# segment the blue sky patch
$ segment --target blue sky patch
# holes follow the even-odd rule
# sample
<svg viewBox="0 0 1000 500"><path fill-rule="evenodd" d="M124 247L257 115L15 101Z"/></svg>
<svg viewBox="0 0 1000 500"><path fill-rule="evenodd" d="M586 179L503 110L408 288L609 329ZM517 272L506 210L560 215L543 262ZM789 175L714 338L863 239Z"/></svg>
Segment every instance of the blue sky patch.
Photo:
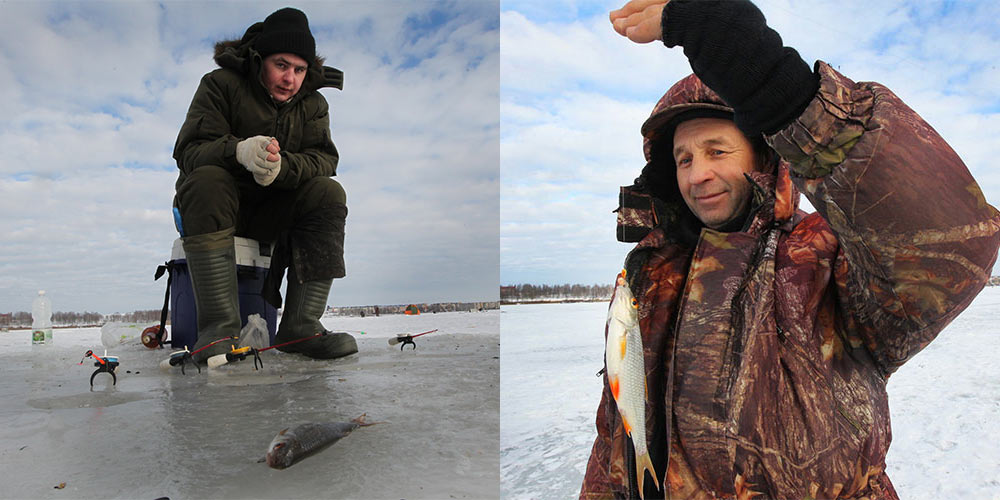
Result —
<svg viewBox="0 0 1000 500"><path fill-rule="evenodd" d="M540 2L536 0L503 0L501 7L501 11L515 11L532 21L538 23L570 23L600 15L607 16L610 11L621 7L625 2L623 1L619 3L595 0L574 2L569 0L546 2Z"/></svg>
<svg viewBox="0 0 1000 500"><path fill-rule="evenodd" d="M449 12L444 9L436 8L422 14L409 16L404 22L403 26L404 30L403 37L410 43L415 43L424 37L432 35L449 22L448 21L456 16L453 12Z"/></svg>

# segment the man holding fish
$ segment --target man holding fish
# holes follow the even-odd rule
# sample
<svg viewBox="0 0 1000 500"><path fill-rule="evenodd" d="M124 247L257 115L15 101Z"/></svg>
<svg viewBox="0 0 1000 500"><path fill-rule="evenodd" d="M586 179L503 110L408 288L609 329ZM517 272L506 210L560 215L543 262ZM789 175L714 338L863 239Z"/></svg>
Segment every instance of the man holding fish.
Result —
<svg viewBox="0 0 1000 500"><path fill-rule="evenodd" d="M769 27L760 11L750 1L634 0L610 15L615 31L639 44L659 40L669 47L682 47L694 72L669 89L642 127L646 164L635 184L621 189L618 239L638 244L627 257L612 299L607 326L606 385L597 416L597 434L580 494L582 499L627 497L690 499L733 498L898 498L884 467L891 436L885 383L890 375L937 336L977 295L989 277L1000 243L1000 214L989 204L960 158L926 122L883 85L854 82L821 61L811 67ZM797 208L801 192L818 211L809 215ZM930 207L927 200L945 200L947 210Z"/></svg>

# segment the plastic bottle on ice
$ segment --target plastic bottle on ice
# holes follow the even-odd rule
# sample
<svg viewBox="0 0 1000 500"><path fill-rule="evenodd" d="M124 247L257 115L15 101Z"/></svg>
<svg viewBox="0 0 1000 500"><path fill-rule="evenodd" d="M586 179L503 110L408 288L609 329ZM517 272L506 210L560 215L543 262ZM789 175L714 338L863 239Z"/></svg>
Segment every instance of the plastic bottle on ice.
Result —
<svg viewBox="0 0 1000 500"><path fill-rule="evenodd" d="M52 330L51 313L52 315L51 303L44 290L40 290L37 295L32 304L32 344L51 344L53 340L52 335Z"/></svg>

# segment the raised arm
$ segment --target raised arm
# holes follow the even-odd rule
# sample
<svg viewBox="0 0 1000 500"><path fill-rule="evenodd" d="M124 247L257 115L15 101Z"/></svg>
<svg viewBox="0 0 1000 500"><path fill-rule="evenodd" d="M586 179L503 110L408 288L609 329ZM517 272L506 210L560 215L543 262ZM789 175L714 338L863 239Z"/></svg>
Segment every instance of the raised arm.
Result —
<svg viewBox="0 0 1000 500"><path fill-rule="evenodd" d="M855 83L823 63L817 64L821 84L816 97L791 125L767 139L774 149L791 164L794 182L836 233L840 249L834 272L842 305L856 324L848 329L851 344L866 344L886 376L928 344L936 335L970 303L989 279L1000 241L998 212L988 203L961 159L935 130L886 87L875 83Z"/></svg>

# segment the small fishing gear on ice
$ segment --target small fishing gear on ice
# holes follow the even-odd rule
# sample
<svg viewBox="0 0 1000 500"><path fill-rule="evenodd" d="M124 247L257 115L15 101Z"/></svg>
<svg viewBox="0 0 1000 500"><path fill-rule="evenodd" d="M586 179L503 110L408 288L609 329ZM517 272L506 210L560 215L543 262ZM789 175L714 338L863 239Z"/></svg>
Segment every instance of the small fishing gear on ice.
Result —
<svg viewBox="0 0 1000 500"><path fill-rule="evenodd" d="M428 331L417 334L397 334L396 338L391 338L387 341L390 346L398 344L401 344L400 348L401 352L406 345L412 345L414 350L416 349L416 345L413 339L420 336L438 331L438 329Z"/></svg>
<svg viewBox="0 0 1000 500"><path fill-rule="evenodd" d="M185 366L189 363L193 364L197 369L200 374L200 366L193 359L193 355L207 348L222 342L239 339L237 335L219 339L208 344L192 352L186 347L182 350L172 352L168 359L161 361L159 365L161 369L168 370L173 366L180 366L182 374L185 374Z"/></svg>
<svg viewBox="0 0 1000 500"><path fill-rule="evenodd" d="M88 357L93 357L95 360L94 366L98 368L90 375L90 386L93 387L94 378L98 374L104 372L109 373L112 377L113 385L116 385L117 381L115 372L119 365L119 358L116 356L109 356L105 350L104 356L95 355L92 350L88 350L78 364L82 365L84 361Z"/></svg>
<svg viewBox="0 0 1000 500"><path fill-rule="evenodd" d="M207 363L210 368L215 368L233 361L240 361L245 359L249 356L253 356L254 362L254 369L263 368L263 362L259 355L262 352L277 348L302 342L315 338L336 333L324 330L313 335L262 348L248 346L237 348L234 346L229 353L215 355L208 359Z"/></svg>

